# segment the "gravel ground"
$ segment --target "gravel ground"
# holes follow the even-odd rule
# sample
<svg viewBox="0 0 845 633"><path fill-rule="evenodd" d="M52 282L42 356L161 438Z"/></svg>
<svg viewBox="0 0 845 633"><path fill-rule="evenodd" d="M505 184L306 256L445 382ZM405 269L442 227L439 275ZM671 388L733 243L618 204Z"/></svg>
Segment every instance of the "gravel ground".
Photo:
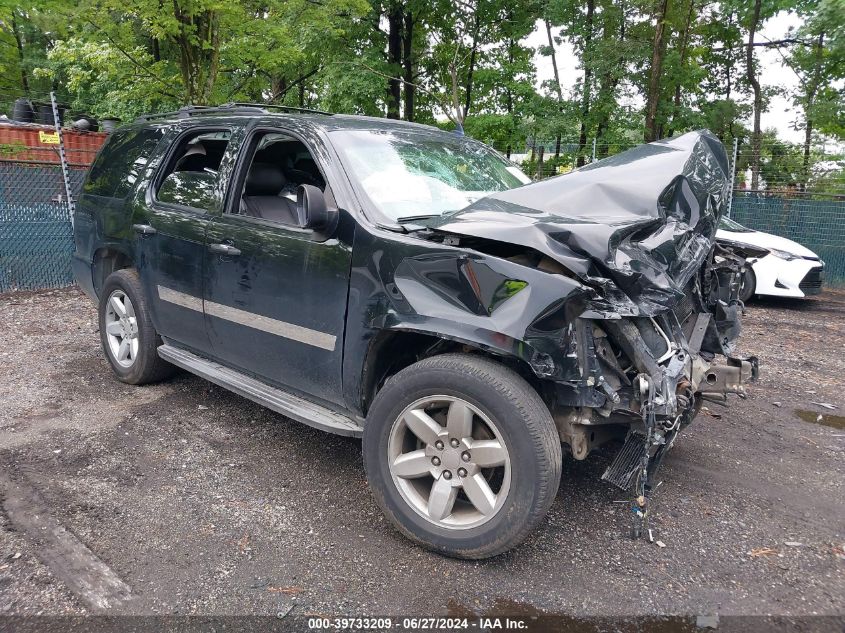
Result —
<svg viewBox="0 0 845 633"><path fill-rule="evenodd" d="M845 293L831 292L803 302L762 301L749 306L741 350L761 357L761 378L746 400L734 399L727 409L712 404L681 437L666 461L653 505L655 532L667 547L628 539L629 508L618 491L599 480L609 457L596 453L583 463L566 458L558 500L535 534L518 550L485 562L464 562L442 558L413 546L390 528L371 499L364 479L359 441L325 434L295 423L186 373L158 386L132 387L115 380L100 350L94 306L75 289L0 295L0 486L5 492L5 511L0 518L0 614L86 614L94 608L65 582L43 539L17 524L9 505L16 482L35 492L58 523L131 586L133 599L116 607L118 612L169 614L327 614L481 614L489 612L618 615L649 614L842 615L845 611L845 502L843 469L845 397Z"/></svg>

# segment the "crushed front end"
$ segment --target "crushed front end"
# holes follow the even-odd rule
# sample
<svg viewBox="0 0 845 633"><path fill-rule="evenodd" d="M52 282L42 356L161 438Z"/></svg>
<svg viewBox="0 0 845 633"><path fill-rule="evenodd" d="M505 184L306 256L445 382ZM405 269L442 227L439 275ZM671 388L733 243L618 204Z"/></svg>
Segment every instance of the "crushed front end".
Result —
<svg viewBox="0 0 845 633"><path fill-rule="evenodd" d="M682 430L692 422L705 401L725 403L729 393L744 397L747 383L757 378L757 359L734 357L734 343L739 332L739 315L742 305L737 298L738 286L745 263L743 255L716 246L707 263L689 283L683 298L670 309L648 316L616 318L580 318L575 322L576 339L580 345L579 362L586 375L585 386L598 385L607 397L599 407L572 407L572 390L564 388L557 398L556 421L562 436L566 438L576 460L585 458L592 448L619 439L623 443L601 478L625 490L634 487L634 534L639 536L647 522L649 496L655 486L655 475L664 457Z"/></svg>
<svg viewBox="0 0 845 633"><path fill-rule="evenodd" d="M707 132L695 132L673 139L644 145L570 174L491 195L429 226L433 239L454 235L450 243L541 271L568 285L567 295L543 309L520 333L521 351L537 377L561 435L576 459L583 459L597 446L621 445L602 478L624 489L635 488L635 532L641 531L659 465L682 429L691 423L705 401L725 402L729 393L744 396L746 383L757 377L757 360L733 355L743 307L738 295L746 257L755 254L715 243L715 232L729 195L729 164L722 144ZM464 268L480 269L481 263L470 258ZM530 282L537 293L545 284Z"/></svg>

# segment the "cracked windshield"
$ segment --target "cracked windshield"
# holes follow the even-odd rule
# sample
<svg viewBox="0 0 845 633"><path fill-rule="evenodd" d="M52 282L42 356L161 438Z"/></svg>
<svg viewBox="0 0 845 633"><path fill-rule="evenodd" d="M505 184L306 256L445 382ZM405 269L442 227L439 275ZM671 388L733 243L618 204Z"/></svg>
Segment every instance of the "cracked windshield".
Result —
<svg viewBox="0 0 845 633"><path fill-rule="evenodd" d="M456 211L493 192L508 190L531 181L525 174L496 153L477 143L458 137L452 142L443 143L442 138L432 139L424 135L412 133L404 134L357 131L334 132L341 140L340 145L348 166L362 184L365 192L376 207L393 221L408 221Z"/></svg>

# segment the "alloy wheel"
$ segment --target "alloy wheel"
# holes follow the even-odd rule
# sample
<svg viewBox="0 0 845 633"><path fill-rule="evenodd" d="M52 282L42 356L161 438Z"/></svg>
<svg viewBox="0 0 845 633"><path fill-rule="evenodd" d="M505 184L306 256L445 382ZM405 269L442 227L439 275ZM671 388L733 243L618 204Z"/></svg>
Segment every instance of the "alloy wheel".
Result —
<svg viewBox="0 0 845 633"><path fill-rule="evenodd" d="M394 483L405 501L422 517L440 527L454 529L468 529L486 523L501 509L510 489L511 473L510 457L502 435L490 418L465 400L456 397L439 395L422 398L408 406L393 423L388 442L389 469Z"/></svg>
<svg viewBox="0 0 845 633"><path fill-rule="evenodd" d="M119 289L115 289L108 298L105 316L106 336L110 352L114 360L121 366L125 368L131 367L134 363L138 354L139 345L137 320L132 302L126 293Z"/></svg>

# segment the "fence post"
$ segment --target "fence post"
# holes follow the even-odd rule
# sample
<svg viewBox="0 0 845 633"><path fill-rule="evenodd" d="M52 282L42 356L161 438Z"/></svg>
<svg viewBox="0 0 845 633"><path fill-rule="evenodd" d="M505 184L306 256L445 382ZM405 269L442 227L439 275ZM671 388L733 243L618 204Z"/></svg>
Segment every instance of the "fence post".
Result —
<svg viewBox="0 0 845 633"><path fill-rule="evenodd" d="M732 205L736 180L738 149L738 139L734 137L733 144L733 149L731 165L731 169L730 182L726 213L727 217L730 218L732 211Z"/></svg>
<svg viewBox="0 0 845 633"><path fill-rule="evenodd" d="M58 111L57 104L54 92L51 91L50 96L55 129L59 142L59 154L62 173L70 221L73 226L74 214L75 210L69 178L68 163L63 139L62 126Z"/></svg>
<svg viewBox="0 0 845 633"><path fill-rule="evenodd" d="M596 140L595 136L592 142L591 163L595 162L596 160Z"/></svg>
<svg viewBox="0 0 845 633"><path fill-rule="evenodd" d="M731 157L731 181L728 190L728 203L724 214L730 218L734 200L734 187L736 187L736 163L737 149L739 146L739 139L734 139L734 149L733 154Z"/></svg>

